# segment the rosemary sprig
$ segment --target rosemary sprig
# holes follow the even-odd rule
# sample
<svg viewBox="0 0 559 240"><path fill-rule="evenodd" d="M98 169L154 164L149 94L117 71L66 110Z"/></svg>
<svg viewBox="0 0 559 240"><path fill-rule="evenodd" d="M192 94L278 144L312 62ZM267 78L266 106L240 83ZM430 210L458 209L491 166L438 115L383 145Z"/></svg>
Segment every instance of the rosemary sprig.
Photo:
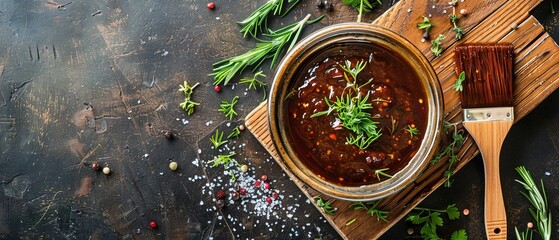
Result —
<svg viewBox="0 0 559 240"><path fill-rule="evenodd" d="M239 136L241 134L241 130L240 130L239 126L236 126L233 130L227 137L227 139L235 138Z"/></svg>
<svg viewBox="0 0 559 240"><path fill-rule="evenodd" d="M248 88L249 90L254 88L254 90L257 90L257 88L262 88L263 94L264 94L263 99L264 101L266 98L266 94L265 83L260 80L256 79L259 77L265 77L267 76L263 74L263 71L258 71L260 72L255 73L253 77L246 77L244 78L239 81L239 84L248 84Z"/></svg>
<svg viewBox="0 0 559 240"><path fill-rule="evenodd" d="M351 69L351 62L346 60L345 65L339 65L344 71L344 77L350 87L355 91L357 96L352 96L352 92L346 94L339 97L337 95L335 102L330 103L326 97L324 100L328 106L327 110L315 113L311 115L311 118L329 114L335 112L341 121L340 127L341 126L356 134L357 135L351 135L345 139L350 144L355 145L361 149L366 149L376 140L381 136L381 129L377 127L378 123L371 118L371 114L366 110L373 109L372 104L368 102L369 93L363 97L362 97L359 91L360 86L356 85L358 74L365 68L365 62L361 61L357 62L355 67ZM363 85L370 83L371 79ZM351 79L347 76L350 75Z"/></svg>
<svg viewBox="0 0 559 240"><path fill-rule="evenodd" d="M210 141L215 149L217 149L222 145L228 142L227 140L223 140L223 138L224 132L219 133L219 129L216 129L215 134L209 138Z"/></svg>
<svg viewBox="0 0 559 240"><path fill-rule="evenodd" d="M190 86L187 82L188 81L184 81L183 85L179 85L179 89L178 91L183 93L184 95L184 101L179 104L180 107L190 115L194 112L196 106L200 105L200 103L192 101L191 98L194 88L195 88L200 84L198 83L197 82L194 86Z"/></svg>
<svg viewBox="0 0 559 240"><path fill-rule="evenodd" d="M367 211L367 213L374 217L375 215L377 219L377 221L383 221L388 222L387 217L388 211L382 210L377 209L377 207L380 202L381 201L377 201L373 202L366 202L368 203L360 202L355 202L349 205L355 209L353 210L359 210L361 209Z"/></svg>
<svg viewBox="0 0 559 240"><path fill-rule="evenodd" d="M221 104L220 102L220 109L219 107L218 111L223 113L226 115L224 116L230 119L228 120L232 120L233 117L237 115L237 113L234 108L235 105L238 101L239 96L235 96L231 101L232 102L227 102L226 100L222 100Z"/></svg>
<svg viewBox="0 0 559 240"><path fill-rule="evenodd" d="M237 23L243 27L240 31L246 37L249 33L252 37L256 37L259 31L268 29L267 24L267 19L270 14L276 15L280 15L283 7L284 0L270 0L264 4L257 9L253 12L245 19ZM295 2L284 14L288 12L294 6L300 1L298 0L288 0L288 3Z"/></svg>
<svg viewBox="0 0 559 240"><path fill-rule="evenodd" d="M321 208L326 214L333 215L336 210L337 212L337 208L332 207L331 204L334 201L331 199L325 202L320 196L316 196L313 198L317 200L316 201L317 206Z"/></svg>
<svg viewBox="0 0 559 240"><path fill-rule="evenodd" d="M462 131L459 131L457 127L457 123L452 124L445 121L445 125L444 130L446 134L452 126L455 129L452 133L452 142L448 145L438 154L430 161L431 164L435 164L439 162L444 156L449 156L448 161L449 165L447 169L444 173L445 179L444 187L451 187L452 183L451 179L450 179L453 173L455 168L454 164L458 162L460 159L457 154L457 151L462 147L463 141Z"/></svg>
<svg viewBox="0 0 559 240"><path fill-rule="evenodd" d="M389 170L389 168L381 168L383 169L378 169L374 171L376 176L379 181L381 180L380 177L381 176L387 177L388 178L392 178L393 176L386 173L384 172Z"/></svg>
<svg viewBox="0 0 559 240"><path fill-rule="evenodd" d="M254 66L254 69L258 68L267 58L272 58L272 62L269 68L272 68L279 57L286 44L291 41L288 50L292 48L296 42L304 26L319 21L324 16L322 16L310 21L310 13L302 20L275 31L269 30L269 33L263 34L265 36L270 38L270 40L260 40L256 45L256 47L243 54L222 60L213 64L213 73L209 74L209 76L214 76L214 85L227 84L237 74L241 72L248 66Z"/></svg>
<svg viewBox="0 0 559 240"><path fill-rule="evenodd" d="M459 75L456 81L453 86L453 87L455 90L456 91L462 91L463 89L463 88L462 84L465 79L465 71L462 71Z"/></svg>
<svg viewBox="0 0 559 240"><path fill-rule="evenodd" d="M413 138L413 137L418 135L419 134L419 130L415 127L415 125L411 124L413 125L408 125L405 127L405 131L410 134L411 137Z"/></svg>
<svg viewBox="0 0 559 240"><path fill-rule="evenodd" d="M381 0L376 0L376 3L371 3L371 1L369 0L342 0L343 3L359 11L363 11L367 13L372 11L375 6L383 4Z"/></svg>
<svg viewBox="0 0 559 240"><path fill-rule="evenodd" d="M442 40L446 39L445 38L445 36L441 34L439 34L436 39L432 40L431 43L432 47L431 48L431 52L436 56L440 56L442 52Z"/></svg>
<svg viewBox="0 0 559 240"><path fill-rule="evenodd" d="M521 176L522 180L514 180L523 186L527 192L521 192L521 194L527 198L533 206L529 210L536 223L538 229L537 233L538 232L542 238L542 239L547 240L551 239L552 225L552 220L551 213L549 209L547 197L545 192L545 188L542 180L540 180L541 190L537 186L530 173L525 167L521 166L515 169L518 173Z"/></svg>
<svg viewBox="0 0 559 240"><path fill-rule="evenodd" d="M236 161L236 160L232 158L236 154L233 152L229 153L231 154L218 155L216 156L211 160L206 163L211 164L211 168L221 165L223 166L224 170L228 170L231 165L238 167L242 166ZM236 177L233 171L229 171L230 177L234 180L236 180Z"/></svg>

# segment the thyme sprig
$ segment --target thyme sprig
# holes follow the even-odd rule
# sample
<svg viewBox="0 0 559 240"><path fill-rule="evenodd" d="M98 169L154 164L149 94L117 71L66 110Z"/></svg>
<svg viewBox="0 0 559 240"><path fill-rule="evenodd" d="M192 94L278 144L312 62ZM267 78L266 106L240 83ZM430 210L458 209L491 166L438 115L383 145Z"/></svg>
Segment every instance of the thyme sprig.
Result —
<svg viewBox="0 0 559 240"><path fill-rule="evenodd" d="M432 40L431 43L431 49L430 49L434 56L440 56L443 50L442 49L442 40L446 39L445 38L445 36L441 34L439 34L436 39Z"/></svg>
<svg viewBox="0 0 559 240"><path fill-rule="evenodd" d="M451 204L446 207L446 209L434 209L418 207L415 207L411 213L407 216L406 221L409 221L413 224L419 225L423 225L420 231L421 234L424 239L441 239L437 233L437 227L443 227L444 221L441 215L444 214L451 220L459 219L460 213L458 209L455 204ZM451 236L451 240L467 240L467 235L464 229L453 232Z"/></svg>
<svg viewBox="0 0 559 240"><path fill-rule="evenodd" d="M224 132L219 132L219 129L216 129L215 133L209 139L215 149L217 149L222 145L227 143L228 142L227 140L223 140Z"/></svg>
<svg viewBox="0 0 559 240"><path fill-rule="evenodd" d="M542 180L540 180L541 192L533 179L529 171L525 167L521 166L515 169L518 173L521 176L522 180L514 180L523 186L527 192L521 192L521 194L527 198L530 202L532 206L529 210L536 223L538 229L537 233L539 233L543 240L547 240L551 239L552 225L552 218L551 213L549 209L548 203L547 196L545 192L545 188ZM518 239L519 235L518 230L515 227L516 234Z"/></svg>
<svg viewBox="0 0 559 240"><path fill-rule="evenodd" d="M408 125L405 127L405 131L413 138L413 137L418 135L419 134L419 130L414 126L416 125L410 124L412 125Z"/></svg>
<svg viewBox="0 0 559 240"><path fill-rule="evenodd" d="M424 32L428 34L430 30L434 24L435 23L431 22L429 18L425 16L423 16L422 21L421 23L417 24L418 29L424 29Z"/></svg>
<svg viewBox="0 0 559 240"><path fill-rule="evenodd" d="M321 208L326 214L333 215L335 211L339 210L338 209L331 206L331 205L333 202L333 200L331 199L327 201L326 201L319 196L314 196L316 197L313 197L316 201L317 206Z"/></svg>
<svg viewBox="0 0 559 240"><path fill-rule="evenodd" d="M266 98L266 94L265 83L258 79L258 77L264 77L265 79L266 75L262 73L264 72L262 71L258 71L260 72L255 73L253 77L246 77L240 80L239 83L240 84L248 84L248 88L249 90L252 89L256 90L259 88L261 88L263 92L263 100L267 99Z"/></svg>
<svg viewBox="0 0 559 240"><path fill-rule="evenodd" d="M449 128L453 128L452 136L452 142L448 145L438 154L430 161L431 164L435 164L439 162L443 157L448 155L448 162L449 164L446 171L444 173L445 180L444 187L451 187L452 185L451 177L453 174L455 168L454 164L456 164L460 159L458 155L457 156L457 151L461 148L464 139L462 133L464 131L458 130L457 123L452 124L447 122L445 122L444 132L447 133L451 129Z"/></svg>
<svg viewBox="0 0 559 240"><path fill-rule="evenodd" d="M459 18L456 13L456 5L458 1L459 0L452 0L451 3L453 4L453 8L452 12L449 16L449 18L451 22L453 25L453 29L452 29L455 33L455 38L459 40L463 37L464 34L463 29L457 26L457 21L458 23Z"/></svg>
<svg viewBox="0 0 559 240"><path fill-rule="evenodd" d="M344 71L344 79L348 82L348 86L356 92L356 96L352 96L353 92L350 92L336 98L336 99L332 104L325 96L324 100L328 106L328 109L323 111L312 114L310 118L331 114L329 113L335 112L341 121L340 127L341 126L349 130L355 134L345 138L348 143L356 146L361 149L366 149L376 140L382 135L381 130L378 126L378 123L371 118L371 114L366 110L373 109L372 104L368 102L369 94L362 96L359 91L360 86L356 85L358 74L365 68L365 62L361 61L357 62L355 67L351 68L351 61L346 61L345 66L340 64L340 66ZM363 85L370 83L371 79ZM350 75L351 79L347 76Z"/></svg>
<svg viewBox="0 0 559 240"><path fill-rule="evenodd" d="M220 109L219 107L218 111L223 113L226 115L224 116L230 119L228 120L232 120L233 117L237 115L237 113L234 108L235 105L238 101L239 96L235 96L231 101L232 102L227 102L226 100L222 100L221 104L220 102Z"/></svg>
<svg viewBox="0 0 559 240"><path fill-rule="evenodd" d="M201 104L197 102L195 102L191 99L192 97L193 91L199 84L200 83L196 83L194 86L190 86L187 81L184 81L183 85L179 85L179 87L178 91L183 93L184 95L184 101L179 104L180 108L187 112L188 115L194 114L195 106L197 106Z"/></svg>
<svg viewBox="0 0 559 240"><path fill-rule="evenodd" d="M284 0L269 0L254 11L246 18L243 20L236 23L244 27L239 31L245 35L242 36L246 37L249 33L252 37L256 37L259 31L263 31L268 29L267 24L267 19L270 14L276 15L280 15L284 4ZM300 0L288 0L288 4L294 2L291 7L286 10L284 14L290 11L292 7L296 5Z"/></svg>
<svg viewBox="0 0 559 240"><path fill-rule="evenodd" d="M263 35L271 39L268 40L259 40L255 48L252 49L243 54L225 59L217 62L213 64L213 72L208 76L214 76L214 85L227 84L237 74L241 72L248 66L254 66L254 69L258 68L267 58L273 58L269 68L272 68L278 59L280 54L286 45L290 43L286 50L288 50L292 48L296 42L304 26L314 23L320 20L323 16L310 20L310 13L302 20L275 31L269 30L269 32Z"/></svg>
<svg viewBox="0 0 559 240"><path fill-rule="evenodd" d="M355 209L356 210L362 210L360 209L367 211L367 213L374 217L375 215L378 222L379 221L383 221L388 222L387 217L388 211L377 209L377 207L380 202L381 201L376 201L372 202L365 202L367 203L361 202L355 202L349 205Z"/></svg>

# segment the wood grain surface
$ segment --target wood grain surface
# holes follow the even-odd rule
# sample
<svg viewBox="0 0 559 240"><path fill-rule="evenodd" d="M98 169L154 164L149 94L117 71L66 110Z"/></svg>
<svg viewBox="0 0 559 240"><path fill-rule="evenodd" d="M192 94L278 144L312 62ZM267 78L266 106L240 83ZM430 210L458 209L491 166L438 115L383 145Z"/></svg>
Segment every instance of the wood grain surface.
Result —
<svg viewBox="0 0 559 240"><path fill-rule="evenodd" d="M448 3L444 1L431 2L425 1L400 1L372 23L392 29L411 41L430 59L443 88L446 114L445 120L454 123L461 121L459 96L452 87L456 78L452 51L444 51L442 55L435 58L430 51L428 43L421 44L421 35L415 26L423 15L431 14L433 22L439 23L431 30L432 36L439 33L447 35L443 45L446 50L451 49L456 44L462 43L499 42L511 42L515 48L515 116L517 121L525 116L555 90L559 85L558 77L559 67L554 59L559 52L559 48L538 22L528 12L541 2L533 0L520 5L514 1L467 1L465 8L474 10L459 22L467 30L464 39L458 41L452 37L449 21L444 19L448 16L436 13L442 11L449 13ZM444 171L448 168L446 158L437 164L432 165L411 185L400 193L382 200L379 208L389 211L390 222L372 221L367 214L354 211L349 206L349 202L335 201L334 206L340 210L333 216L324 215L336 228L345 239L376 239L424 199L444 182ZM249 128L281 165L283 164L273 149L273 145L266 130L267 128L265 104L262 104L247 117L246 123ZM461 159L456 168L456 172L478 154L478 150L472 139L466 135L464 146L457 152ZM319 194L295 179L295 181L309 197ZM345 224L353 219L359 220L349 226Z"/></svg>

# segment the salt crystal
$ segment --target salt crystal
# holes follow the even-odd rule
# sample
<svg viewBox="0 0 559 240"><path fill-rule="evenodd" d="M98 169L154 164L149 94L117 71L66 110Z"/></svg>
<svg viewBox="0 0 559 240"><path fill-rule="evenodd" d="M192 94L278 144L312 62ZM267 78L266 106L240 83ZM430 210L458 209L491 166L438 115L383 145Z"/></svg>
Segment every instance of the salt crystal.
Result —
<svg viewBox="0 0 559 240"><path fill-rule="evenodd" d="M199 204L202 206L203 204L204 206L204 202L201 200Z"/></svg>
<svg viewBox="0 0 559 240"><path fill-rule="evenodd" d="M552 174L549 172L545 172L545 173L546 176L550 176Z"/></svg>
<svg viewBox="0 0 559 240"><path fill-rule="evenodd" d="M150 155L148 154L144 154L144 156L142 157L146 158Z"/></svg>

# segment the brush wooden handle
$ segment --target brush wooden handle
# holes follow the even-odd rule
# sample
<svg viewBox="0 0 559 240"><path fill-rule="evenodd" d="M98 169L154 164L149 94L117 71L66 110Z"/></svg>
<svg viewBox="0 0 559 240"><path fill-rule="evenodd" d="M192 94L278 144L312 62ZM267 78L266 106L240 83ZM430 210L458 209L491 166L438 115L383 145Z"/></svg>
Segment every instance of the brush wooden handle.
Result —
<svg viewBox="0 0 559 240"><path fill-rule="evenodd" d="M507 226L506 213L502 193L499 170L499 162L501 147L506 136L514 121L487 121L485 122L464 122L465 127L478 145L484 162L485 176L485 223L487 238L491 240L502 239L507 239Z"/></svg>

